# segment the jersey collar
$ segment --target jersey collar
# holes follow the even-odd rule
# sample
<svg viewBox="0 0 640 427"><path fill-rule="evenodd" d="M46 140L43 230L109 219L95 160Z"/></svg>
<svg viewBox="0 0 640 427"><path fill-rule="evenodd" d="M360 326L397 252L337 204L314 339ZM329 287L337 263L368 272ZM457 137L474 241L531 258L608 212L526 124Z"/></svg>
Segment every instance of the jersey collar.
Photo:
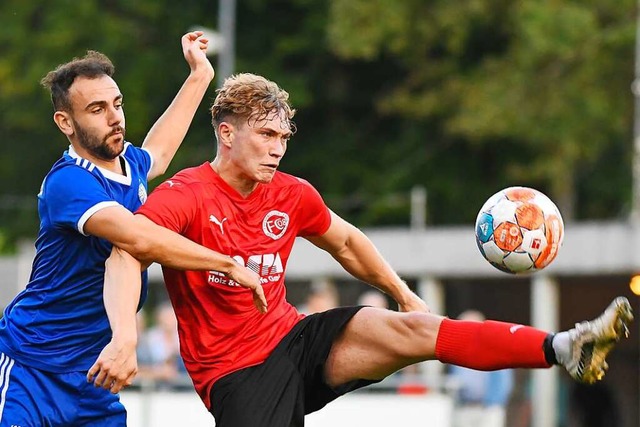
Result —
<svg viewBox="0 0 640 427"><path fill-rule="evenodd" d="M71 144L68 148L68 155L74 159L83 159L92 164L101 172L104 177L110 180L126 185L131 185L131 171L130 164L124 156L120 156L124 162L126 172L126 176L121 175L100 167L92 162L78 155ZM125 152L129 144L128 142L125 142L125 147Z"/></svg>

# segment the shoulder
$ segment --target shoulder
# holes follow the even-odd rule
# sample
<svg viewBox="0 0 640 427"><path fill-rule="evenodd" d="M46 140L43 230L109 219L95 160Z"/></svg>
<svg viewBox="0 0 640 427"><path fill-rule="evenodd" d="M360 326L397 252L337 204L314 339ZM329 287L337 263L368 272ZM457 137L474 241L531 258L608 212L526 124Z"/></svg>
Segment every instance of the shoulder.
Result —
<svg viewBox="0 0 640 427"><path fill-rule="evenodd" d="M301 187L299 188L309 187L313 188L313 186L306 180L302 178L289 174L283 172L277 171L273 179L271 184L275 187Z"/></svg>
<svg viewBox="0 0 640 427"><path fill-rule="evenodd" d="M103 194L107 186L106 181L95 165L87 160L80 158L73 158L66 155L55 163L42 182L38 195L38 199L46 203L52 203L57 200L62 203L66 203L79 198L83 198L87 199Z"/></svg>
<svg viewBox="0 0 640 427"><path fill-rule="evenodd" d="M308 181L302 178L289 174L278 172L270 184L270 192L287 198L292 203L296 203L302 209L309 212L322 210L325 205L323 198L317 189Z"/></svg>
<svg viewBox="0 0 640 427"><path fill-rule="evenodd" d="M93 181L101 176L100 175L95 164L85 159L79 157L75 158L65 155L54 164L45 179L45 182L50 183L61 183L65 185L70 185L75 183L79 180L83 181L88 180Z"/></svg>
<svg viewBox="0 0 640 427"><path fill-rule="evenodd" d="M146 161L152 157L150 152L143 148L138 147L127 141L125 141L123 151L121 155L130 160L137 162L144 160Z"/></svg>
<svg viewBox="0 0 640 427"><path fill-rule="evenodd" d="M272 182L274 190L286 190L291 193L300 195L305 201L309 201L309 199L316 199L321 200L322 198L319 192L310 182L305 179L282 172L277 172Z"/></svg>
<svg viewBox="0 0 640 427"><path fill-rule="evenodd" d="M194 195L199 194L199 188L207 182L206 169L203 167L208 164L206 162L204 165L183 169L164 181L156 187L153 193L171 194L180 193Z"/></svg>
<svg viewBox="0 0 640 427"><path fill-rule="evenodd" d="M205 162L204 164L196 166L183 169L175 174L172 178L173 179L185 182L193 182L191 183L202 182L206 177L206 173L209 172L210 167L208 162Z"/></svg>
<svg viewBox="0 0 640 427"><path fill-rule="evenodd" d="M206 170L204 166L209 165L206 163L202 165L183 169L164 181L160 186L166 186L170 188L187 186L188 187L196 186L207 182L206 177Z"/></svg>

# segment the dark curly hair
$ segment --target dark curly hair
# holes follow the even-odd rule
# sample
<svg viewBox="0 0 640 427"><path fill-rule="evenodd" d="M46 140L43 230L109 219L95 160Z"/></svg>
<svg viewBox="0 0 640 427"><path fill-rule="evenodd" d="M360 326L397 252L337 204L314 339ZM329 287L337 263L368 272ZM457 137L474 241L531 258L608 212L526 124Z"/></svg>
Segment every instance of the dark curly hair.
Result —
<svg viewBox="0 0 640 427"><path fill-rule="evenodd" d="M69 62L59 65L55 70L51 71L41 80L41 84L50 91L52 104L55 111L71 111L72 107L69 97L69 89L76 78L80 76L92 79L106 75L112 77L115 71L115 68L110 59L100 52L89 50L85 56L81 58L75 58Z"/></svg>

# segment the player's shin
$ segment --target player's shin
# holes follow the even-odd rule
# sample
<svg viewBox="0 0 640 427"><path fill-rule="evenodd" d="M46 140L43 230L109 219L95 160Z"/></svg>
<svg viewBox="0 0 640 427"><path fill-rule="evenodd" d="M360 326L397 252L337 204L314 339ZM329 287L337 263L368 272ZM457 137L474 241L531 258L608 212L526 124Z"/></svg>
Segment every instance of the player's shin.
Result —
<svg viewBox="0 0 640 427"><path fill-rule="evenodd" d="M548 333L528 326L502 322L490 321L479 322L445 319L441 324L436 343L436 358L442 362L466 367L479 370L492 370L510 368L548 368L554 363L545 357L545 342L549 346Z"/></svg>

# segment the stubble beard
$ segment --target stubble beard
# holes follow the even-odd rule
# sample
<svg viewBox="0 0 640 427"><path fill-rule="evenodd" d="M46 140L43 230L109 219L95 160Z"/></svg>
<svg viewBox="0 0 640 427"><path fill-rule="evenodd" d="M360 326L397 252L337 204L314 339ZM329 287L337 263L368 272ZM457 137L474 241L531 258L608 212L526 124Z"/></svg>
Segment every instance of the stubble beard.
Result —
<svg viewBox="0 0 640 427"><path fill-rule="evenodd" d="M124 151L124 146L125 128L118 126L114 127L111 132L102 138L90 133L76 122L74 121L75 130L78 138L78 143L95 157L102 160L109 161L118 157ZM113 135L119 132L122 134L122 142L115 145L110 145L107 140Z"/></svg>

